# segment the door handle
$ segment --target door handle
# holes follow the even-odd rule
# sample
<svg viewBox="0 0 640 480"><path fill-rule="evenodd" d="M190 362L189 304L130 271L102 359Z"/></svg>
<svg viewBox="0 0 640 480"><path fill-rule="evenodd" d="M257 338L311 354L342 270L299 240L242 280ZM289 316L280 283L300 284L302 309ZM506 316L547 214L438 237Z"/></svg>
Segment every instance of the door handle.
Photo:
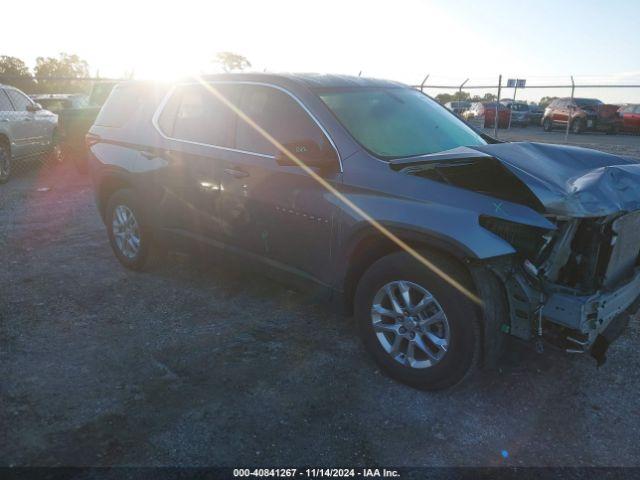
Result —
<svg viewBox="0 0 640 480"><path fill-rule="evenodd" d="M244 178L249 176L249 173L242 170L227 168L228 169L224 169L224 173L235 178Z"/></svg>

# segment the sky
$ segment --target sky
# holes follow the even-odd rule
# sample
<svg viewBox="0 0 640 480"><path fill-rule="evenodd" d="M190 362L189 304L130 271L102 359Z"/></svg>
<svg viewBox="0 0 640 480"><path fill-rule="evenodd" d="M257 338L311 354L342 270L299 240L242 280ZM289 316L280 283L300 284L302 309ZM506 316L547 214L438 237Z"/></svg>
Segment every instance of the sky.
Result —
<svg viewBox="0 0 640 480"><path fill-rule="evenodd" d="M313 2L301 0L172 1L112 0L108 2L23 0L4 4L4 17L25 20L4 22L0 32L0 54L21 57L33 68L37 56L56 56L59 52L76 53L89 62L92 75L119 77L133 71L136 78L173 78L216 70L212 60L219 51L232 51L248 57L254 71L291 71L339 73L387 78L418 85L429 74L427 85L457 85L469 78L468 85L497 85L499 73L506 78L527 78L527 85L568 85L572 74L577 84L640 84L640 0L474 0L326 0ZM597 91L577 88L575 96L596 96L608 102L640 102L640 89L606 89ZM569 91L530 89L518 91L518 98L536 100L545 95L569 95ZM434 95L446 90L426 89ZM508 89L501 96L513 96L513 91Z"/></svg>

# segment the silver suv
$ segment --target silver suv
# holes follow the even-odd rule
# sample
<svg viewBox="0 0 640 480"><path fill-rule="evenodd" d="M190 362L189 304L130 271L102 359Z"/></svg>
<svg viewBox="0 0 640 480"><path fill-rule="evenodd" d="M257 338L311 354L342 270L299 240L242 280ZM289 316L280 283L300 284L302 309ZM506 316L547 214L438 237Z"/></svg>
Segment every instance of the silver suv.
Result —
<svg viewBox="0 0 640 480"><path fill-rule="evenodd" d="M55 156L59 154L56 139L57 115L45 110L21 91L13 87L0 84L0 183L5 183L10 176L12 165L15 161L50 153Z"/></svg>

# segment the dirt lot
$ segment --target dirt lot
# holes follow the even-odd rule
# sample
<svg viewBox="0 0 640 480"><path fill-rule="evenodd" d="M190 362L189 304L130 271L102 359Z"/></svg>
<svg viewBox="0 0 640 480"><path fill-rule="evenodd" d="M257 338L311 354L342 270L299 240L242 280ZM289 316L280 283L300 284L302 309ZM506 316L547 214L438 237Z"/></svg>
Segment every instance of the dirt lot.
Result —
<svg viewBox="0 0 640 480"><path fill-rule="evenodd" d="M610 351L608 364L598 370L590 357L513 349L500 370L484 372L464 388L435 394L416 391L393 382L379 373L358 342L352 322L297 293L262 278L175 255L152 272L137 274L122 269L111 253L103 227L94 208L89 179L62 165L52 169L22 173L0 188L0 337L0 465L314 465L318 466L519 465L640 465L637 442L640 437L640 367L638 318ZM584 135L605 150L640 155L640 137ZM533 128L508 134L537 134Z"/></svg>

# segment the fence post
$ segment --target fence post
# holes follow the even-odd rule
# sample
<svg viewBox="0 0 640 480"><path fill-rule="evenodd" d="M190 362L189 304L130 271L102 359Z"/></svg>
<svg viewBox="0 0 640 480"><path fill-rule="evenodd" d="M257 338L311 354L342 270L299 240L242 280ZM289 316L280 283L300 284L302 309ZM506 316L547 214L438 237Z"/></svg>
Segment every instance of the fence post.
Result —
<svg viewBox="0 0 640 480"><path fill-rule="evenodd" d="M573 76L571 76L571 98L569 108L569 112L568 116L566 129L565 134L565 142L569 141L568 140L568 137L570 126L573 108L573 104L575 85Z"/></svg>
<svg viewBox="0 0 640 480"><path fill-rule="evenodd" d="M459 92L458 101L461 101L461 94L463 86L469 81L469 78L467 78L460 86L459 88Z"/></svg>
<svg viewBox="0 0 640 480"><path fill-rule="evenodd" d="M498 90L496 102L496 109L494 121L494 138L498 139L498 122L499 106L501 91L501 84L502 76L500 73L499 77L498 86Z"/></svg>
<svg viewBox="0 0 640 480"><path fill-rule="evenodd" d="M420 91L423 93L424 86L430 75L431 74L427 74L424 78L420 86Z"/></svg>

